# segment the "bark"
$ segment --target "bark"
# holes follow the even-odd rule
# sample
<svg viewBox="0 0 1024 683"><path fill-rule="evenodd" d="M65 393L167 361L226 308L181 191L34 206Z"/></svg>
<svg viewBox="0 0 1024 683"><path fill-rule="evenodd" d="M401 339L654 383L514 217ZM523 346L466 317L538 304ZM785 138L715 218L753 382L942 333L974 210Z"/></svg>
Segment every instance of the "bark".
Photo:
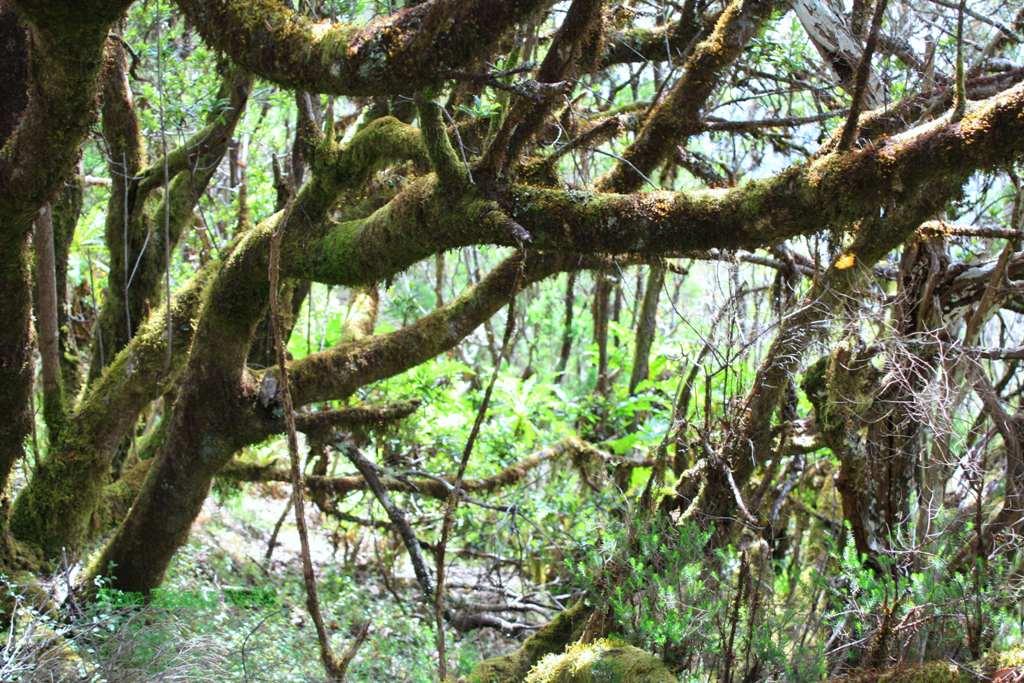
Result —
<svg viewBox="0 0 1024 683"><path fill-rule="evenodd" d="M260 324L249 352L247 363L251 368L263 368L270 367L276 364L275 355L270 325L269 315L267 315ZM282 324L284 328L281 333L285 339L289 338L299 322L299 316L311 290L311 283L307 281L286 283L282 298L290 303L290 316L283 316Z"/></svg>
<svg viewBox="0 0 1024 683"><path fill-rule="evenodd" d="M13 231L16 226L26 235L36 214L69 175L78 157L80 144L87 133L94 116L95 87L109 28L129 3L124 0L111 2L98 0L49 2L21 0L14 5L29 29L31 52L29 67L29 99L18 127L6 141L0 161L0 219L5 225L4 229Z"/></svg>
<svg viewBox="0 0 1024 683"><path fill-rule="evenodd" d="M5 389L0 394L0 491L5 491L9 475L15 463L23 454L23 440L29 431L31 418L28 409L32 378L29 340L27 334L30 313L26 294L28 281L27 248L15 230L11 236L0 234L0 239L7 237L0 245L0 287L6 294L0 301L0 315L6 322L0 336L0 385ZM25 32L8 0L0 0L0 71L8 76L0 80L0 149L6 149L5 144L16 128L27 103L27 79L28 53Z"/></svg>
<svg viewBox="0 0 1024 683"><path fill-rule="evenodd" d="M801 24L826 64L835 74L845 90L852 93L855 88L856 73L862 57L863 51L860 37L855 34L846 19L841 5L831 1L825 2L818 2L814 0L795 0L793 7ZM869 72L864 89L863 102L869 108L873 109L884 104L881 87L875 75Z"/></svg>
<svg viewBox="0 0 1024 683"><path fill-rule="evenodd" d="M36 221L33 237L35 256L36 307L38 346L41 358L44 419L49 430L51 441L56 441L63 425L65 408L60 356L60 338L58 324L58 302L54 237L53 213L50 206L45 206Z"/></svg>
<svg viewBox="0 0 1024 683"><path fill-rule="evenodd" d="M1013 544L1010 540L1019 535L1024 523L1024 411L1019 410L1013 414L1008 413L1002 406L995 390L976 367L972 372L974 388L981 399L985 410L1002 438L1005 454L1004 475L1004 499L997 513L984 522L983 528L979 529L972 549L976 558L986 558L992 551L1001 535L1008 541L1007 545L1012 548ZM951 564L954 570L962 568L967 554L965 547Z"/></svg>
<svg viewBox="0 0 1024 683"><path fill-rule="evenodd" d="M575 301L575 294L576 272L572 271L567 275L564 300L564 317L561 346L556 369L556 377L558 382L563 382L572 348L573 334L573 324Z"/></svg>
<svg viewBox="0 0 1024 683"><path fill-rule="evenodd" d="M31 287L30 258L26 234L11 237L0 233L0 290L5 294L0 299L0 320L5 321L0 331L0 398L0 490L5 490L8 479L15 464L24 454L24 440L31 430L32 415L29 409L33 380L32 347L29 331L31 322Z"/></svg>
<svg viewBox="0 0 1024 683"><path fill-rule="evenodd" d="M0 5L0 70L5 76L0 85L0 148L16 128L27 103L27 78L28 54L25 32L9 0L1 0Z"/></svg>
<svg viewBox="0 0 1024 683"><path fill-rule="evenodd" d="M641 63L651 61L661 61L678 62L685 58L693 41L698 37L704 27L704 22L697 10L695 1L691 0L683 4L682 16L677 22L653 28L635 28L613 33L608 37L606 46L597 65L600 70L618 64Z"/></svg>
<svg viewBox="0 0 1024 683"><path fill-rule="evenodd" d="M78 351L71 327L72 322L69 312L68 289L68 264L71 248L84 200L84 183L82 177L77 175L66 183L53 203L53 221L57 307L61 370L65 396L74 397L78 395L81 383L80 371L77 355Z"/></svg>
<svg viewBox="0 0 1024 683"><path fill-rule="evenodd" d="M597 373L595 391L600 396L608 398L611 387L611 380L609 376L608 359L609 325L610 319L611 295L615 282L607 272L601 271L595 273L595 291L592 305L593 335L598 354Z"/></svg>
<svg viewBox="0 0 1024 683"><path fill-rule="evenodd" d="M28 98L16 129L3 140L0 156L0 285L5 293L0 311L4 324L0 337L0 420L0 483L5 485L12 466L22 453L22 442L30 427L28 405L32 381L32 361L30 351L31 282L27 243L34 219L72 170L92 118L94 88L108 29L129 3L91 0L84 3L56 2L44 3L37 0L18 2L13 6L28 27L30 50L28 65Z"/></svg>
<svg viewBox="0 0 1024 683"><path fill-rule="evenodd" d="M540 130L556 102L557 96L565 87L558 85L574 77L587 56L598 54L596 47L600 41L602 26L602 2L598 0L574 0L568 9L565 19L555 35L537 74L537 83L554 86L553 92L535 99L520 97L514 101L501 126L493 138L480 166L503 176L507 163L516 161L528 141Z"/></svg>

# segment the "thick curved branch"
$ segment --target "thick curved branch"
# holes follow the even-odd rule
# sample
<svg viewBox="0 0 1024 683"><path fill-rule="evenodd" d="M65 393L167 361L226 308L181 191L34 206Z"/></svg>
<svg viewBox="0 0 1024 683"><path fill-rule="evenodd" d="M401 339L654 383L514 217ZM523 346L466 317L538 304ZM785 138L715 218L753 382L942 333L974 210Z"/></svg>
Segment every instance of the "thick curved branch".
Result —
<svg viewBox="0 0 1024 683"><path fill-rule="evenodd" d="M391 202L364 219L339 223L323 236L297 235L286 244L284 265L290 275L328 283L354 285L382 280L418 261L443 250L475 244L517 245L507 226L508 217L529 231L534 248L572 253L671 255L712 248L751 249L772 245L792 237L828 229L845 230L877 215L884 209L912 200L918 189L937 181L963 183L976 170L990 168L1017 158L1024 149L1024 86L1019 85L976 105L962 121L953 124L944 118L855 151L828 154L791 167L773 177L722 190L620 194L573 191L518 185L502 201L504 213L493 202L471 195L453 198L440 191L433 175L413 182Z"/></svg>
<svg viewBox="0 0 1024 683"><path fill-rule="evenodd" d="M296 427L300 432L315 433L359 426L381 426L408 417L420 406L419 401L409 401L379 406L368 406L360 405L319 412L296 414Z"/></svg>
<svg viewBox="0 0 1024 683"><path fill-rule="evenodd" d="M337 23L313 22L276 0L177 0L180 7L208 43L228 54L233 60L262 77L289 88L340 95L379 95L407 93L440 83L444 72L459 69L485 55L508 28L549 3L543 0L431 0L400 11L364 27Z"/></svg>
<svg viewBox="0 0 1024 683"><path fill-rule="evenodd" d="M508 258L496 267L477 285L469 289L449 304L439 308L412 324L389 334L373 336L329 349L294 362L289 369L296 406L349 396L359 387L400 373L436 356L453 347L502 308L519 289L561 271L597 265L596 260L570 255L537 254L529 252L524 256L518 254ZM262 381L266 382L275 376L275 369L270 369Z"/></svg>

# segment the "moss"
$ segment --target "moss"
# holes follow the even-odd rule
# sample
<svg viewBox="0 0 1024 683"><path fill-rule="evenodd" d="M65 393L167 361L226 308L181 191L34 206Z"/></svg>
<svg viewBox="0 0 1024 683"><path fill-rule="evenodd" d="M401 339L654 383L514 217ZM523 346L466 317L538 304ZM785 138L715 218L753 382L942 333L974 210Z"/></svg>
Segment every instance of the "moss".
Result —
<svg viewBox="0 0 1024 683"><path fill-rule="evenodd" d="M365 27L335 23L314 23L275 0L182 0L179 5L208 43L230 55L235 62L285 87L341 95L377 95L387 93L407 93L441 81L446 71L463 67L488 50L507 29L541 5L540 0L498 4L485 0L452 4L441 12L430 2L398 11Z"/></svg>
<svg viewBox="0 0 1024 683"><path fill-rule="evenodd" d="M562 654L550 654L539 661L525 678L526 683L675 683L676 679L659 659L643 650L614 639L601 639L591 643L577 643L572 645Z"/></svg>
<svg viewBox="0 0 1024 683"><path fill-rule="evenodd" d="M58 558L65 547L73 556L91 536L90 522L108 478L112 459L142 408L159 396L164 382L182 364L192 336L192 319L204 287L218 270L218 263L212 263L197 274L172 300L174 335L171 368L167 367L165 308L156 310L129 345L106 369L86 393L61 436L16 498L10 517L10 529L16 538L40 548L48 558Z"/></svg>
<svg viewBox="0 0 1024 683"><path fill-rule="evenodd" d="M0 425L0 492L5 488L11 471L24 452L23 442L31 429L31 414L28 408L33 379L33 361L30 328L31 305L30 262L25 239L0 241L0 286L5 294L0 300L0 320L4 321L0 333ZM9 227L0 220L0 229Z"/></svg>
<svg viewBox="0 0 1024 683"><path fill-rule="evenodd" d="M463 189L469 184L470 178L468 170L459 158L447 134L441 106L432 100L418 96L416 102L420 118L420 126L425 146L431 162L441 181L442 185L451 190Z"/></svg>
<svg viewBox="0 0 1024 683"><path fill-rule="evenodd" d="M466 683L517 683L523 680L536 662L544 656L561 652L567 644L578 638L591 612L582 602L578 602L560 614L546 626L525 641L519 649L507 655L488 659L479 664L466 680Z"/></svg>
<svg viewBox="0 0 1024 683"><path fill-rule="evenodd" d="M835 680L844 683L965 683L978 680L1001 680L993 677L1002 674L1024 672L1024 649L1015 649L1002 652L992 652L973 664L961 665L952 662L942 661L927 662L919 665L906 666L882 671L876 670L860 672Z"/></svg>

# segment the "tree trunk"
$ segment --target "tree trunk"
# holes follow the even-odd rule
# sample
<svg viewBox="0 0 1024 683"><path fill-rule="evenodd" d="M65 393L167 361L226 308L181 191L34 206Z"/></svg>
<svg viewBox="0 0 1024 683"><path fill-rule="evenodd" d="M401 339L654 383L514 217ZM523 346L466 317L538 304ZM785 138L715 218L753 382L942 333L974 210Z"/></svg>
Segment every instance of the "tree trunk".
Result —
<svg viewBox="0 0 1024 683"><path fill-rule="evenodd" d="M657 331L657 309L665 276L665 269L662 265L651 266L648 276L640 315L637 327L634 356L629 386L629 393L633 394L640 383L646 379L649 373L649 361L650 353Z"/></svg>

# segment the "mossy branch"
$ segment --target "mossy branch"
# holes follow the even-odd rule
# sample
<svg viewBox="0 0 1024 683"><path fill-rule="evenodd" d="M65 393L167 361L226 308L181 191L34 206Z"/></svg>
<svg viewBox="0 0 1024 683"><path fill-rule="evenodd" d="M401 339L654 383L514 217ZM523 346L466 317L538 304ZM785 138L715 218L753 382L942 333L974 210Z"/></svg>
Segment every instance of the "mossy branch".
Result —
<svg viewBox="0 0 1024 683"><path fill-rule="evenodd" d="M543 0L471 0L464 2L426 2L404 9L365 27L345 23L313 22L276 0L177 0L179 6L209 44L227 53L236 62L263 77L288 88L339 95L373 95L400 94L441 83L444 73L461 67L488 52L506 30L547 3Z"/></svg>
<svg viewBox="0 0 1024 683"><path fill-rule="evenodd" d="M459 153L455 150L447 133L442 106L421 92L415 99L420 122L420 128L427 153L441 183L447 190L458 190L472 183L472 177L465 158L460 159Z"/></svg>
<svg viewBox="0 0 1024 683"><path fill-rule="evenodd" d="M662 161L679 146L685 146L687 137L701 131L700 113L724 77L728 68L739 58L747 44L768 18L776 3L772 0L733 0L721 14L712 33L697 45L686 61L682 75L663 99L650 113L644 125L631 146L624 153L622 159L609 173L598 181L598 188L606 191L623 192L635 191Z"/></svg>

